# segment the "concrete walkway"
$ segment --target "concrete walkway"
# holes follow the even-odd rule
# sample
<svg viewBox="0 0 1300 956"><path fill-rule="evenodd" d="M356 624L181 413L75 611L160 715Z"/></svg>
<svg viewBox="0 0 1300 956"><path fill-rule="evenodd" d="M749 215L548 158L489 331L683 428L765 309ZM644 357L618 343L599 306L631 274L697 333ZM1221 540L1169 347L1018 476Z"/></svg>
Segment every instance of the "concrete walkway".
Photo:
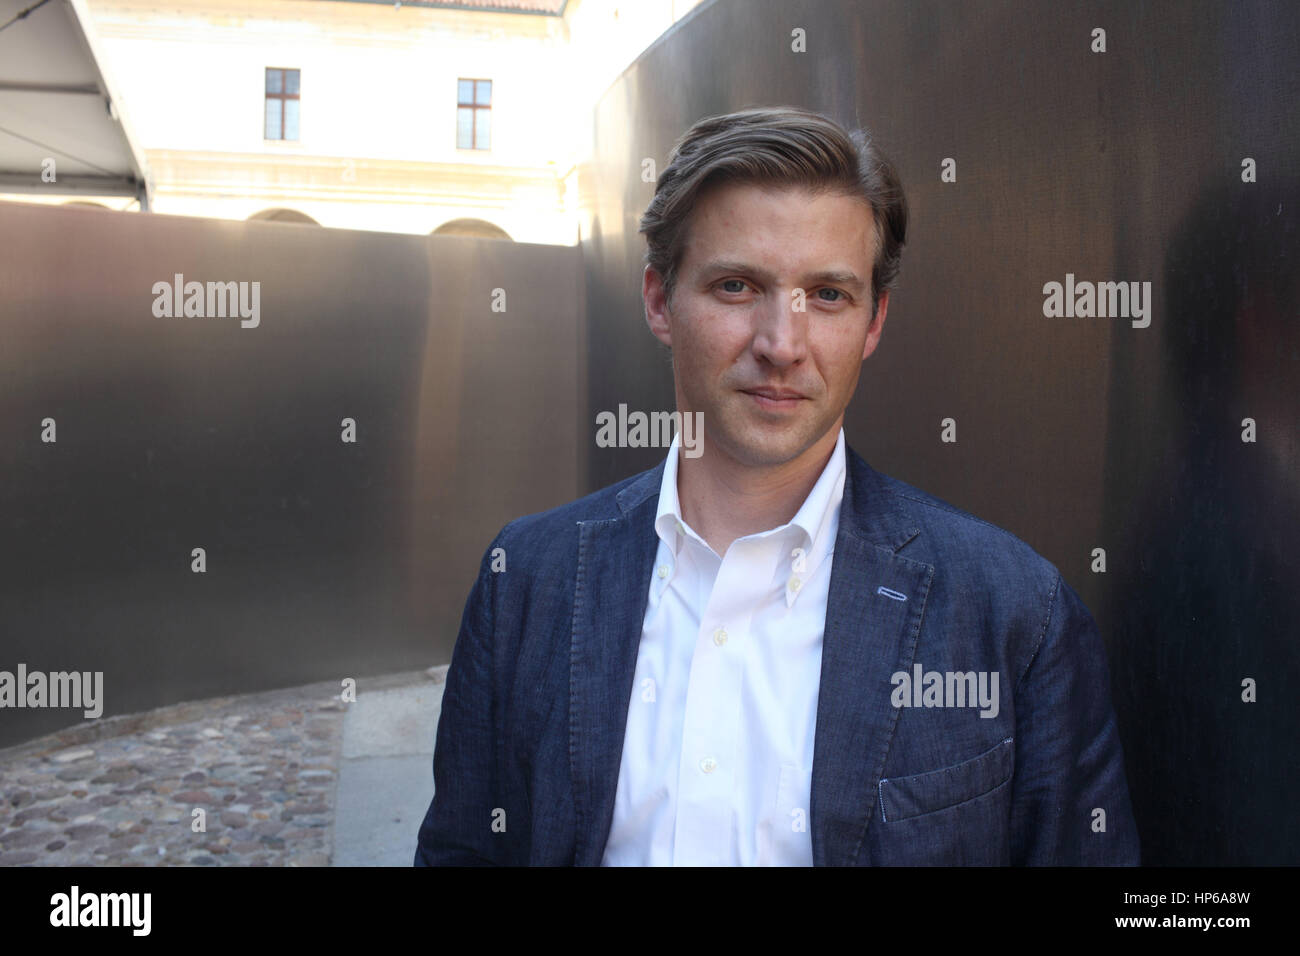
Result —
<svg viewBox="0 0 1300 956"><path fill-rule="evenodd" d="M412 866L417 833L433 794L432 757L446 670L446 666L419 674L416 682L383 690L358 688L357 701L349 704L344 720L334 821L332 866Z"/></svg>

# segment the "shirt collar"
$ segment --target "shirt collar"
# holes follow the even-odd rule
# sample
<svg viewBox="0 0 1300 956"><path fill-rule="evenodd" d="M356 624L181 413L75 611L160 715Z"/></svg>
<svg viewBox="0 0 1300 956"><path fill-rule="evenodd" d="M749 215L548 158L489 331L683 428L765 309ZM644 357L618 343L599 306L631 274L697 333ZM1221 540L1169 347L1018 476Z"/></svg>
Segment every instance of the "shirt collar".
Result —
<svg viewBox="0 0 1300 956"><path fill-rule="evenodd" d="M829 550L833 549L833 523L837 520L846 474L845 437L841 427L831 456L811 491L789 523L752 536L763 537L779 533L790 527L798 530L793 547L804 548L806 569L800 576L806 578ZM682 519L677 483L680 441L680 432L674 435L663 470L655 522L656 533L676 558L688 536L707 549L708 545ZM793 561L795 555L788 553L782 556L786 561Z"/></svg>
<svg viewBox="0 0 1300 956"><path fill-rule="evenodd" d="M677 487L677 480L679 456L678 452L681 446L681 436L680 431L675 434L667 456L662 476L655 522L656 533L677 558L687 535L708 547L686 524L682 517Z"/></svg>

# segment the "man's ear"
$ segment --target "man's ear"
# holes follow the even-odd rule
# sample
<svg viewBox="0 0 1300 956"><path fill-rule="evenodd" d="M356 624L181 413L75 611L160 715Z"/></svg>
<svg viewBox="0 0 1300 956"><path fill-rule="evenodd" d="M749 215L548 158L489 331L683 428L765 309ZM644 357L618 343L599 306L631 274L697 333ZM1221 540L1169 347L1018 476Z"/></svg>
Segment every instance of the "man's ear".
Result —
<svg viewBox="0 0 1300 956"><path fill-rule="evenodd" d="M646 265L643 275L643 296L646 320L653 335L666 346L672 347L668 305L662 277L651 267Z"/></svg>
<svg viewBox="0 0 1300 956"><path fill-rule="evenodd" d="M889 291L884 291L880 295L875 317L869 325L862 356L863 361L869 357L875 350L879 343L886 318L889 299Z"/></svg>

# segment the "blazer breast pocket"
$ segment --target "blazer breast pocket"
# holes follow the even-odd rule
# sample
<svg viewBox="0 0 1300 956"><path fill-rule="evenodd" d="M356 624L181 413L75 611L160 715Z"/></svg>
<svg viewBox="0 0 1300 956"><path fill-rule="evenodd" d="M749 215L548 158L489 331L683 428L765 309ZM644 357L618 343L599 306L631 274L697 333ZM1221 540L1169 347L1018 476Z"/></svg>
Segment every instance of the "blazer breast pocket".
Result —
<svg viewBox="0 0 1300 956"><path fill-rule="evenodd" d="M879 798L882 820L887 823L902 821L954 807L990 793L1010 780L1014 770L1013 738L1008 737L990 749L972 758L948 767L901 777L882 778L879 783Z"/></svg>

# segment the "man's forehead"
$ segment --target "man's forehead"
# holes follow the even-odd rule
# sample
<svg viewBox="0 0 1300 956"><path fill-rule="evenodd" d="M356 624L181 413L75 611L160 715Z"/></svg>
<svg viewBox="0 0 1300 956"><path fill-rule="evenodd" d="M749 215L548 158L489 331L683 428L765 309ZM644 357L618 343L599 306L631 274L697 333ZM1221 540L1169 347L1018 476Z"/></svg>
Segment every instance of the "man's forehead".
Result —
<svg viewBox="0 0 1300 956"><path fill-rule="evenodd" d="M792 258L806 260L810 268L827 268L827 257L839 260L846 266L859 256L871 263L875 253L875 233L871 207L863 200L840 191L816 190L797 184L779 184L723 182L709 187L698 196L687 223L681 266L710 268L721 263L760 265L778 259L788 266ZM736 218L744 218L746 229L732 228Z"/></svg>

